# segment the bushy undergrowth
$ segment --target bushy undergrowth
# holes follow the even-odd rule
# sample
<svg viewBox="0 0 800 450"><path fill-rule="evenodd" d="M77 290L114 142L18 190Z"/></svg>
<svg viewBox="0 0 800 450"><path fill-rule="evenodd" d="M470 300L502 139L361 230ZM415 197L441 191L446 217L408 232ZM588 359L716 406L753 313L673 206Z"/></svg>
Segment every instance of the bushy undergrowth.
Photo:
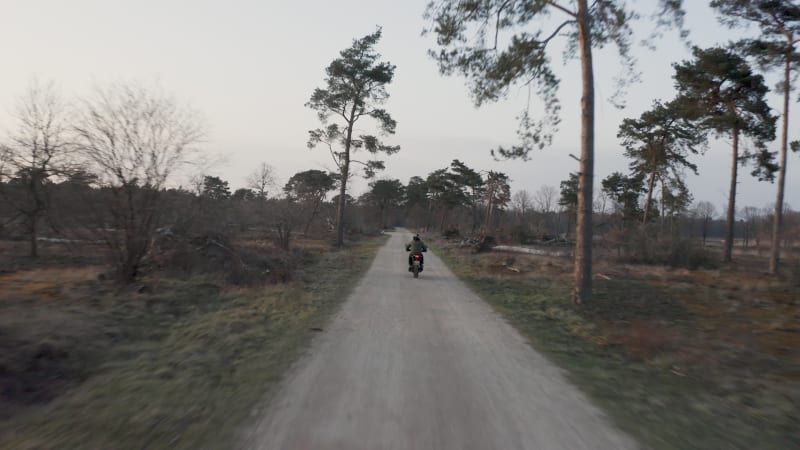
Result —
<svg viewBox="0 0 800 450"><path fill-rule="evenodd" d="M185 272L182 267L145 273L136 284L124 287L97 279L98 266L73 269L56 268L0 273L0 293L6 297L0 305L0 375L3 391L12 387L14 396L0 399L0 448L62 449L69 448L229 448L238 430L276 384L313 335L345 297L368 266L383 239L368 239L338 251L323 242L304 242L305 250L280 257L295 258L292 280L281 284L237 285L229 280L231 273L202 266L209 261L200 257L196 272ZM237 253L248 265L271 253L268 248L238 246Z"/></svg>
<svg viewBox="0 0 800 450"><path fill-rule="evenodd" d="M614 233L619 237L613 241L612 247L616 247L618 259L622 262L638 264L663 265L679 268L686 268L691 270L700 269L718 269L720 259L717 253L704 247L700 241L679 236L660 235L638 227L631 227Z"/></svg>
<svg viewBox="0 0 800 450"><path fill-rule="evenodd" d="M604 269L595 280L593 302L579 307L572 304L569 293L571 260L546 257L471 253L455 245L437 245L437 251L454 271L546 355L568 371L572 380L608 412L620 427L634 435L648 448L667 449L777 449L796 448L800 391L796 388L797 361L790 349L796 347L796 286L777 280L764 280L741 268L741 272L675 270L670 268L598 262ZM512 264L518 271L507 270Z"/></svg>
<svg viewBox="0 0 800 450"><path fill-rule="evenodd" d="M228 283L241 286L284 283L292 280L296 271L301 267L311 264L315 259L315 253L301 247L283 250L271 245L269 240L235 240L221 233L211 233L189 238L172 237L160 239L148 260L152 270L165 271L175 275L190 276L194 274L222 274Z"/></svg>

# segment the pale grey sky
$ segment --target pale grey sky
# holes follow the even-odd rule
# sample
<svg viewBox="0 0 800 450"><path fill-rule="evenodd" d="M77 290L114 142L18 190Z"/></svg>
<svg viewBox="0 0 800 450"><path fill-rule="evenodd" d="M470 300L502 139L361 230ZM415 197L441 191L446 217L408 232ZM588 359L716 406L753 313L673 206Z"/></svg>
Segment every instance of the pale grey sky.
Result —
<svg viewBox="0 0 800 450"><path fill-rule="evenodd" d="M315 113L303 106L314 88L322 85L325 67L354 39L383 26L384 36L378 48L385 59L397 65L396 80L388 87L391 98L386 107L398 122L397 134L388 141L402 146L401 152L386 159L388 169L379 176L407 180L414 175L423 176L457 158L478 169L504 171L512 177L512 188L536 191L542 184L557 186L578 164L566 155L579 152L579 77L577 61L564 64L559 51L552 58L562 76L562 126L551 147L531 154L531 161L494 162L488 149L516 142L517 116L529 98L526 89L512 90L507 100L477 109L471 104L463 78L440 76L434 62L425 54L433 39L420 36L426 0L257 1L253 0L3 0L0 4L0 38L4 66L0 74L0 130L12 127L8 114L32 78L55 81L66 96L82 95L94 85L123 80L154 81L203 113L209 126L207 151L226 156L226 162L211 169L236 187L242 186L244 177L262 160L274 166L283 181L301 169L332 167L327 151L306 149L307 131L318 126ZM628 168L615 134L623 117L638 117L656 99L670 99L673 95L671 63L688 58L690 51L669 32L654 51L636 49L644 81L629 88L627 109L618 111L607 100L614 93L612 79L620 70L612 49L595 53L597 87L597 182L611 172ZM716 142L705 155L693 158L700 168L700 177L689 176L689 183L696 200L709 200L721 209L726 200L730 163L728 142ZM743 36L747 31L730 32L719 25L704 1L686 0L691 41L704 47ZM756 181L742 170L737 204L762 207L774 201L775 185ZM795 154L790 155L786 202L800 208L800 158ZM794 102L789 139L800 139L800 110ZM649 11L655 0L629 2ZM358 195L367 183L356 180L353 194ZM771 105L779 107L778 97L772 96ZM768 76L772 87L776 77Z"/></svg>

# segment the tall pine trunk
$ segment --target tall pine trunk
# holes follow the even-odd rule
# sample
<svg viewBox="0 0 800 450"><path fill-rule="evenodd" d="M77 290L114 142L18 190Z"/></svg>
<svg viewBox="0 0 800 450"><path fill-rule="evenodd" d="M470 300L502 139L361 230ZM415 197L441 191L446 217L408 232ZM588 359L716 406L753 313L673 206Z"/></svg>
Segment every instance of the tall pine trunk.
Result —
<svg viewBox="0 0 800 450"><path fill-rule="evenodd" d="M344 218L346 199L346 186L349 169L349 161L346 161L343 166L341 172L342 178L340 184L339 196L337 208L337 232L336 245L340 247L344 244Z"/></svg>
<svg viewBox="0 0 800 450"><path fill-rule="evenodd" d="M784 70L784 97L782 130L781 153L781 157L778 178L777 195L774 212L769 272L776 275L779 269L780 253L780 243L782 231L784 195L787 159L789 104L789 86L791 74L791 67L789 58L787 57Z"/></svg>
<svg viewBox="0 0 800 450"><path fill-rule="evenodd" d="M652 194L655 184L655 180L656 172L654 169L650 174L648 185L648 190L644 207L642 223L643 225L647 224L650 208L652 198Z"/></svg>
<svg viewBox="0 0 800 450"><path fill-rule="evenodd" d="M321 201L321 199L316 199L313 207L312 212L304 228L304 235L307 235L309 231L311 225L313 221L317 214Z"/></svg>
<svg viewBox="0 0 800 450"><path fill-rule="evenodd" d="M578 304L588 303L592 296L592 212L594 156L594 91L591 32L591 21L586 0L578 0L578 10L577 22L580 45L582 79L581 118L581 152L576 230L576 237L574 279L575 284L573 297L573 301Z"/></svg>
<svg viewBox="0 0 800 450"><path fill-rule="evenodd" d="M347 134L345 142L345 150L343 156L343 160L340 167L341 180L340 181L340 190L337 211L337 234L336 245L340 247L344 245L344 220L346 204L346 196L347 182L349 175L350 153L356 108L354 103L351 109L350 118L347 123Z"/></svg>
<svg viewBox="0 0 800 450"><path fill-rule="evenodd" d="M488 191L487 203L487 207L484 230L487 234L491 233L490 229L491 225L491 221L493 210L494 186L490 184Z"/></svg>
<svg viewBox="0 0 800 450"><path fill-rule="evenodd" d="M723 259L726 263L732 261L732 252L734 235L735 213L735 201L737 184L739 132L738 126L735 125L733 129L733 140L732 159L731 178L727 216L724 255Z"/></svg>
<svg viewBox="0 0 800 450"><path fill-rule="evenodd" d="M665 202L664 195L665 191L664 180L662 176L660 180L661 186L660 211L660 232L663 233L664 224L665 218Z"/></svg>

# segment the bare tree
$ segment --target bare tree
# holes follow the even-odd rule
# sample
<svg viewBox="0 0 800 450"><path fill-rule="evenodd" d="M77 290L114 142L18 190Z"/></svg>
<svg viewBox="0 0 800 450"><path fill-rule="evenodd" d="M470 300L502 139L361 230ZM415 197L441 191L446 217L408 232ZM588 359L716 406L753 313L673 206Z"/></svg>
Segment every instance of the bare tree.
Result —
<svg viewBox="0 0 800 450"><path fill-rule="evenodd" d="M188 190L198 197L202 196L206 174L204 171L203 171L192 174L188 179Z"/></svg>
<svg viewBox="0 0 800 450"><path fill-rule="evenodd" d="M256 170L249 174L246 178L246 187L255 191L259 198L263 200L267 198L270 189L276 187L276 179L274 167L263 161Z"/></svg>
<svg viewBox="0 0 800 450"><path fill-rule="evenodd" d="M512 196L511 201L512 207L517 210L520 214L521 218L524 220L527 212L532 208L533 204L533 200L531 195L528 191L523 189L515 192Z"/></svg>
<svg viewBox="0 0 800 450"><path fill-rule="evenodd" d="M543 213L547 214L553 211L558 198L559 192L554 186L544 185L534 194L534 201L538 210Z"/></svg>
<svg viewBox="0 0 800 450"><path fill-rule="evenodd" d="M603 216L607 213L608 205L610 199L608 194L605 190L601 190L595 193L595 197L593 202L594 208L595 213L601 216Z"/></svg>
<svg viewBox="0 0 800 450"><path fill-rule="evenodd" d="M23 218L30 242L30 256L34 257L38 256L37 240L39 224L49 207L48 185L52 177L68 172L71 154L67 134L65 103L57 93L52 83L41 84L35 80L18 102L15 115L18 122L18 129L8 135L8 142L1 151L4 155L2 164L11 188L5 196L19 216Z"/></svg>
<svg viewBox="0 0 800 450"><path fill-rule="evenodd" d="M273 227L276 233L275 244L281 249L286 251L290 250L291 238L292 233L299 223L299 209L294 198L290 196L286 196L274 200L274 222Z"/></svg>
<svg viewBox="0 0 800 450"><path fill-rule="evenodd" d="M204 133L197 114L174 99L156 90L135 84L118 84L103 88L97 88L92 96L84 100L82 108L78 111L74 128L77 144L98 175L98 183L109 195L105 220L107 224L99 228L110 250L119 282L130 282L135 278L142 260L147 253L161 217L161 194L168 180L181 165L188 162L195 150L193 145L199 142Z"/></svg>
<svg viewBox="0 0 800 450"><path fill-rule="evenodd" d="M744 245L746 249L749 245L750 238L755 238L758 244L758 240L756 236L757 224L758 220L760 219L759 208L751 206L746 206L740 211L743 217L744 227L743 233Z"/></svg>
<svg viewBox="0 0 800 450"><path fill-rule="evenodd" d="M697 217L701 220L702 228L702 233L703 245L705 246L709 226L714 217L716 213L716 207L712 203L705 201L701 201L696 205L695 209L695 213Z"/></svg>
<svg viewBox="0 0 800 450"><path fill-rule="evenodd" d="M3 182L9 178L10 178L10 173L9 173L11 153L10 149L4 145L0 145L0 182Z"/></svg>

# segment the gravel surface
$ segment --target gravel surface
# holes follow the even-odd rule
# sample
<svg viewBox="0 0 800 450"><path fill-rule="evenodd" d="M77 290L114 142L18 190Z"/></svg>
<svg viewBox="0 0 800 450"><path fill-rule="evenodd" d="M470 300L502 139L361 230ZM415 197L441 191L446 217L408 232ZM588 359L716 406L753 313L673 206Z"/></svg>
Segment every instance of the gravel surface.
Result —
<svg viewBox="0 0 800 450"><path fill-rule="evenodd" d="M424 272L415 280L408 271L404 244L411 234L403 230L394 232L344 306L293 369L263 415L244 435L242 448L273 449L543 449L638 449L634 440L613 427L601 411L567 381L562 371L532 349L527 342L449 271L435 254L427 252Z"/></svg>

